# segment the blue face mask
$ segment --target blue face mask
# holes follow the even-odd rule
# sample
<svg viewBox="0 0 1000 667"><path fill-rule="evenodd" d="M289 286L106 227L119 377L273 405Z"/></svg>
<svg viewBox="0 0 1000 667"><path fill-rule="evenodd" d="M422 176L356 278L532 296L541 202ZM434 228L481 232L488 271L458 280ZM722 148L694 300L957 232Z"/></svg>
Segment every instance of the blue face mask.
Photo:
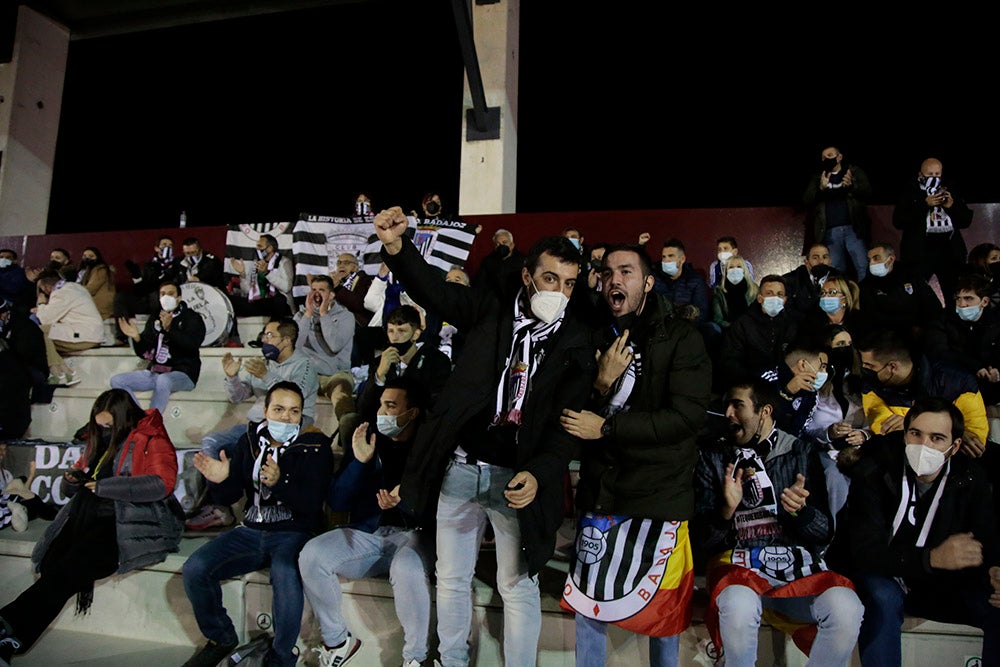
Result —
<svg viewBox="0 0 1000 667"><path fill-rule="evenodd" d="M813 388L815 391L819 391L821 387L825 384L827 380L829 375L827 371L820 371L816 373L816 377L813 383Z"/></svg>
<svg viewBox="0 0 1000 667"><path fill-rule="evenodd" d="M873 275L877 277L884 277L889 273L887 263L883 262L882 263L872 264L869 267L869 272Z"/></svg>
<svg viewBox="0 0 1000 667"><path fill-rule="evenodd" d="M269 360L274 361L278 359L280 355L280 349L276 346L269 343L264 343L261 348L264 357Z"/></svg>
<svg viewBox="0 0 1000 667"><path fill-rule="evenodd" d="M581 247L581 243L579 238L568 238L568 239L573 246L579 251Z"/></svg>
<svg viewBox="0 0 1000 667"><path fill-rule="evenodd" d="M727 270L726 275L729 282L733 284L739 284L744 280L745 276L743 268L735 267Z"/></svg>
<svg viewBox="0 0 1000 667"><path fill-rule="evenodd" d="M12 265L12 261L8 258L4 257L5 258L0 258L0 268L6 268Z"/></svg>
<svg viewBox="0 0 1000 667"><path fill-rule="evenodd" d="M377 415L376 427L379 432L389 438L393 438L399 435L405 427L399 426L396 415Z"/></svg>
<svg viewBox="0 0 1000 667"><path fill-rule="evenodd" d="M773 317L777 316L784 308L784 301L781 297L775 296L764 297L762 304L762 309L768 316Z"/></svg>
<svg viewBox="0 0 1000 667"><path fill-rule="evenodd" d="M956 307L956 312L962 320L970 322L977 321L981 313L981 308L977 305L972 306L962 307Z"/></svg>
<svg viewBox="0 0 1000 667"><path fill-rule="evenodd" d="M819 301L819 306L825 313L830 314L836 313L841 307L840 297L830 296L825 297L821 297Z"/></svg>
<svg viewBox="0 0 1000 667"><path fill-rule="evenodd" d="M294 423L286 423L268 419L268 430L274 441L284 443L291 442L298 434L301 425Z"/></svg>
<svg viewBox="0 0 1000 667"><path fill-rule="evenodd" d="M679 271L679 267L677 261L671 261L669 262L661 262L662 269L667 275L672 276L677 275Z"/></svg>

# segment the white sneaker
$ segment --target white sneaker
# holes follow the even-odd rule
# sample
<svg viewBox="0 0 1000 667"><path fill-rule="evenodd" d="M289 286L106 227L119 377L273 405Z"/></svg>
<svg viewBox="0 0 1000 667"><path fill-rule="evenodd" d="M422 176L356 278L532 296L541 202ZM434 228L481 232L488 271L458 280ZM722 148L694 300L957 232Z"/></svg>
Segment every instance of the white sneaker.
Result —
<svg viewBox="0 0 1000 667"><path fill-rule="evenodd" d="M313 649L319 656L318 667L341 667L357 654L361 647L361 641L348 633L347 638L343 645L338 648L333 649L329 649L322 645Z"/></svg>

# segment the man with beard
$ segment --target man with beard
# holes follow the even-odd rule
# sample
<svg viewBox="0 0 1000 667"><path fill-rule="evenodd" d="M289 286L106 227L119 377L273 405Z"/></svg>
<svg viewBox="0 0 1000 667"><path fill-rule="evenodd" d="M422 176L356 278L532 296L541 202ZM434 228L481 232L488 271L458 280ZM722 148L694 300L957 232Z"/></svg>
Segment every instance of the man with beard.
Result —
<svg viewBox="0 0 1000 667"><path fill-rule="evenodd" d="M982 665L1000 665L1000 544L997 539L991 487L982 469L963 456L958 456L966 426L961 411L944 399L923 397L910 408L902 430L872 440L853 472L849 498L848 540L854 566L852 578L866 607L859 640L860 663L866 667L901 666L901 627L905 612L941 622L971 625L983 629Z"/></svg>
<svg viewBox="0 0 1000 667"><path fill-rule="evenodd" d="M694 542L708 559L707 575L711 599L705 622L717 650L724 650L728 667L748 667L756 663L760 618L781 618L780 627L793 635L797 645L810 655L809 665L846 665L855 643L864 609L849 580L828 570L821 555L833 536L833 524L828 508L824 474L817 449L774 426L774 414L779 399L769 385L760 379L733 386L727 393L725 415L730 427L729 437L701 452L695 475L696 518L693 523Z"/></svg>
<svg viewBox="0 0 1000 667"><path fill-rule="evenodd" d="M710 392L711 365L701 337L691 324L674 316L671 304L653 290L654 275L645 252L638 246L615 246L606 251L601 276L607 324L598 330L603 336L590 410L564 409L561 423L568 433L584 440L576 499L582 515L578 533L577 556L566 585L563 606L576 611L576 660L578 665L604 665L606 652L605 633L609 623L649 636L652 665L677 665L680 634L689 624L693 574L687 524L694 507L691 479L697 455L695 437L703 422ZM642 573L636 586L607 594L595 583L616 569L623 573L633 567ZM646 537L630 541L625 553L607 547L622 538L639 534ZM649 580L663 582L650 588Z"/></svg>
<svg viewBox="0 0 1000 667"><path fill-rule="evenodd" d="M439 649L444 667L468 664L472 609L471 587L480 543L487 520L493 527L496 541L497 583L504 605L504 663L510 666L535 665L542 616L537 574L551 556L563 514L565 472L579 442L560 428L556 419L564 406L579 410L584 405L594 374L594 356L587 328L565 309L578 278L578 253L564 238L543 238L531 248L521 274L522 288L512 303L493 294L444 281L438 270L428 265L405 234L407 218L398 206L379 213L374 220L385 263L419 302L467 334L466 350L417 436L400 487L391 494L400 497L404 508L421 516L437 505L437 606Z"/></svg>

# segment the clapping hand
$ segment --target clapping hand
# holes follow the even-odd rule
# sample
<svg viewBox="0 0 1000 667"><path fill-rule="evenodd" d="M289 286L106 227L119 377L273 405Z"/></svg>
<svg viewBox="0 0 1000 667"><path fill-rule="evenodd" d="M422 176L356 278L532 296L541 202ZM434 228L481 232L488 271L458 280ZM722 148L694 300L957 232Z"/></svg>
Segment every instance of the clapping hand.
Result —
<svg viewBox="0 0 1000 667"><path fill-rule="evenodd" d="M202 452L198 452L194 455L193 462L196 469L209 481L215 483L220 483L228 478L230 470L230 462L224 450L220 450L219 455L219 461Z"/></svg>

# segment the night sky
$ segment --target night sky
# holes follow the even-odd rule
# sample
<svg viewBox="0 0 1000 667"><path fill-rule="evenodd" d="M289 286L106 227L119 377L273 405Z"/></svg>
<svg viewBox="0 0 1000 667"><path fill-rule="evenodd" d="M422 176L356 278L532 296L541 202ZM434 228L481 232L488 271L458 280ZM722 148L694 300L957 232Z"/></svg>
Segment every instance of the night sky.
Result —
<svg viewBox="0 0 1000 667"><path fill-rule="evenodd" d="M993 93L982 77L996 66L996 56L967 32L951 35L931 51L886 25L841 32L731 21L738 29L713 24L719 18L644 7L640 15L596 5L521 0L518 212L796 205L824 146L833 143L867 172L875 190L874 203L892 203L925 156L939 156L958 190L971 202L1000 202L1000 136L995 130ZM377 206L399 203L413 209L427 190L442 191L448 212L456 209L461 145L462 61L448 1L374 0L363 3L71 42L49 222L49 232L172 226L185 209L191 226L293 219L301 210L346 215L358 190L370 190Z"/></svg>

